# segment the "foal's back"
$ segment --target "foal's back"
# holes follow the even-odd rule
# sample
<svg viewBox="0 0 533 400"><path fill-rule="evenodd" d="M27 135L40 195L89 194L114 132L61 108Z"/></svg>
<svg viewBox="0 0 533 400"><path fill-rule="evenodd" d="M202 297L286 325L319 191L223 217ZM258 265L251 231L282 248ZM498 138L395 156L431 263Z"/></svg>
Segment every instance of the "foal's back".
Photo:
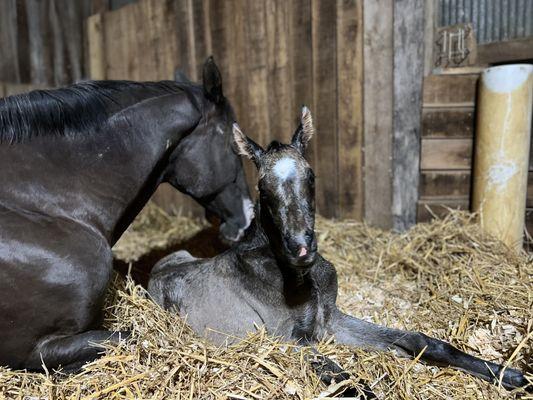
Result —
<svg viewBox="0 0 533 400"><path fill-rule="evenodd" d="M312 329L307 333L314 336L317 326L316 321L322 304L317 299L317 286L322 283L314 281L317 274L324 275L322 271L329 268L320 264L324 259L317 260L316 270L301 281L294 277L284 277L275 260L266 248L247 249L246 238L243 243L221 255L208 259L196 259L184 250L170 255L159 261L153 269L149 283L148 290L153 299L164 308L169 310L173 309L186 319L196 333L218 344L235 342L263 326L270 334L290 340L303 338L303 330Z"/></svg>

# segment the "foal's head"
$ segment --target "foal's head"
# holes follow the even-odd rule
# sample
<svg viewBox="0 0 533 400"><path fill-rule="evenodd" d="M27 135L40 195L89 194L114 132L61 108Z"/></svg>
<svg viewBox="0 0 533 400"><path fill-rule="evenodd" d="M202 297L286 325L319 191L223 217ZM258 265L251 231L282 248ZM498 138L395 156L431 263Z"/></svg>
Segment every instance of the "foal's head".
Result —
<svg viewBox="0 0 533 400"><path fill-rule="evenodd" d="M259 171L259 181L258 185L260 197L261 222L267 233L271 242L273 249L277 256L285 260L290 266L303 268L311 265L316 258L317 246L314 230L315 197L314 174L310 166L304 157L305 149L314 132L311 114L308 108L304 107L302 111L301 121L292 139L290 144L283 144L276 141L272 142L266 150L242 133L238 125L234 124L233 128L234 138L240 153L252 159Z"/></svg>

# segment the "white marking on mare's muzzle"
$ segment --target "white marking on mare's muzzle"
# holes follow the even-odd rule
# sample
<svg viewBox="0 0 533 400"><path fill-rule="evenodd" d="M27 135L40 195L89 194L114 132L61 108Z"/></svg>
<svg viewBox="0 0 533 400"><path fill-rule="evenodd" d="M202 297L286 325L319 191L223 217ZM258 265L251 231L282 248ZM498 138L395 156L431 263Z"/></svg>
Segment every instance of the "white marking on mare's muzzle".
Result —
<svg viewBox="0 0 533 400"><path fill-rule="evenodd" d="M284 157L275 163L273 169L274 174L280 179L284 181L292 177L296 174L296 163L294 159L288 157Z"/></svg>
<svg viewBox="0 0 533 400"><path fill-rule="evenodd" d="M251 222L254 217L254 205L252 202L249 198L244 198L243 201L243 210L245 217L245 225L243 229L241 230L243 231L247 229L251 223Z"/></svg>
<svg viewBox="0 0 533 400"><path fill-rule="evenodd" d="M239 229L236 240L234 241L239 241L243 236L246 229L250 226L251 222L254 217L254 206L252 202L249 198L244 198L243 201L242 205L243 209L243 213L245 217L245 225L241 228Z"/></svg>

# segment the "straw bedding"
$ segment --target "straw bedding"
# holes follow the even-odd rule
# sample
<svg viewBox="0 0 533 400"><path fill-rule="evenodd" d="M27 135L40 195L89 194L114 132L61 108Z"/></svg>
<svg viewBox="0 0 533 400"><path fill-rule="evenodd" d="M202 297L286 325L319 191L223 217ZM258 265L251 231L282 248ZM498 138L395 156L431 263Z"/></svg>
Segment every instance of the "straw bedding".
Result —
<svg viewBox="0 0 533 400"><path fill-rule="evenodd" d="M381 231L357 222L317 219L320 252L336 265L339 275L339 303L344 311L377 323L424 332L449 341L470 353L528 371L532 380L533 332L533 258L524 253L515 255L499 242L481 233L474 216L464 213L454 212L445 218L428 224L420 224L404 234ZM183 320L160 309L147 298L143 289L117 275L109 294L105 325L111 328L133 330L133 340L116 346L108 346L104 357L87 366L80 374L68 376L57 374L29 374L0 369L0 398L29 399L201 399L222 398L245 399L301 399L334 396L346 387L347 381L328 387L320 383L304 358L307 349L298 349L270 337L260 330L235 347L217 349L194 336ZM380 399L488 399L521 397L520 392L509 392L455 370L430 367L386 353L357 351L325 341L317 347L341 365L353 375L352 387L362 378L371 385ZM134 261L154 248L164 248L186 240L206 227L204 223L181 217L170 217L152 205L137 220L114 250L118 258Z"/></svg>

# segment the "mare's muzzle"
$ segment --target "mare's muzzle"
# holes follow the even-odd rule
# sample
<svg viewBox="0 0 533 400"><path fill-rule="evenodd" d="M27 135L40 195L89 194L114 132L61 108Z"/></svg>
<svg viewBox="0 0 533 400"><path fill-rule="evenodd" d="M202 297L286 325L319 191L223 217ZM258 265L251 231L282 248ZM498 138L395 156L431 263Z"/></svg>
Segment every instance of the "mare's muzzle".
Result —
<svg viewBox="0 0 533 400"><path fill-rule="evenodd" d="M220 237L223 242L230 245L240 240L244 235L245 230L249 227L254 215L254 207L249 195L247 187L242 188L242 185L237 182L228 185L221 191L214 196L208 199L203 199L200 202L206 209L210 213L214 214L221 219L221 224L219 230Z"/></svg>
<svg viewBox="0 0 533 400"><path fill-rule="evenodd" d="M241 227L231 222L223 222L220 226L219 231L220 237L223 242L230 245L239 241L243 237L246 226Z"/></svg>

